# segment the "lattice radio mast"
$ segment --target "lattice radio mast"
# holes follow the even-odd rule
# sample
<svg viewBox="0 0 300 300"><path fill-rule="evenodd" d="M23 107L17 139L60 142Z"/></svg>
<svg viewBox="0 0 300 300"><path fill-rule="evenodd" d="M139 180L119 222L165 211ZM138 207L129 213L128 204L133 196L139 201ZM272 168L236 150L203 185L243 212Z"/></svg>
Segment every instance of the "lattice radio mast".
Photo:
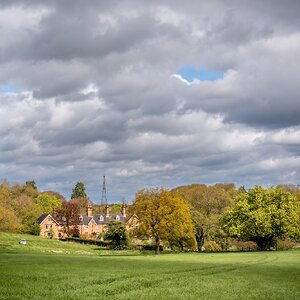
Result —
<svg viewBox="0 0 300 300"><path fill-rule="evenodd" d="M103 176L102 192L101 205L101 207L106 206L108 205L107 201L106 188L105 176Z"/></svg>

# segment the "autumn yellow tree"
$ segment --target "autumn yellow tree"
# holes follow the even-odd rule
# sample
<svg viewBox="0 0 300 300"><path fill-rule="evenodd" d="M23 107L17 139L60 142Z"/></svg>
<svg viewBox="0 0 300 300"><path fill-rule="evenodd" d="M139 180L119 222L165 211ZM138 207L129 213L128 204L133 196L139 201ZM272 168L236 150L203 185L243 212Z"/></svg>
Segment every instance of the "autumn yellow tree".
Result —
<svg viewBox="0 0 300 300"><path fill-rule="evenodd" d="M10 197L10 189L9 185L5 183L1 183L0 186L0 231L18 231L21 225L12 207L11 208Z"/></svg>
<svg viewBox="0 0 300 300"><path fill-rule="evenodd" d="M18 231L24 233L30 233L34 222L42 213L51 213L53 207L60 207L61 205L60 201L55 196L44 193L40 193L36 188L34 181L27 181L24 185L16 184L10 184L6 182L0 183L0 231Z"/></svg>
<svg viewBox="0 0 300 300"><path fill-rule="evenodd" d="M184 200L177 195L163 188L153 188L149 189L143 189L137 192L132 208L134 212L139 218L138 236L153 239L155 246L155 253L158 254L161 241L172 241L177 243L183 247L185 245L193 248L195 243L191 218L188 206L187 205Z"/></svg>
<svg viewBox="0 0 300 300"><path fill-rule="evenodd" d="M0 206L0 231L9 231L13 232L18 230L20 227L20 225L16 216L13 210Z"/></svg>

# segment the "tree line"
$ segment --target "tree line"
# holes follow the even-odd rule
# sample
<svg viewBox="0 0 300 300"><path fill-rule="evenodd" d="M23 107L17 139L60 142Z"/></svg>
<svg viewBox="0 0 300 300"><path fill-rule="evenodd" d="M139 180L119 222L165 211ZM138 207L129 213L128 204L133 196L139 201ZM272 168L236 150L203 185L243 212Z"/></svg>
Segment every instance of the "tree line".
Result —
<svg viewBox="0 0 300 300"><path fill-rule="evenodd" d="M203 184L191 184L193 185L182 186L169 190L162 188L143 189L137 192L135 198L129 208L129 216L135 214L139 221L139 226L130 231L132 237L145 243L152 242L157 254L162 245L172 249L201 251L205 250L216 251L226 251L245 246L264 250L277 247L283 241L300 242L300 190L294 185L281 185L267 189L257 186L248 190L242 187L237 189L234 184L217 184L210 186ZM55 191L39 192L34 181L28 181L23 185L4 182L0 183L0 231L10 231L37 234L39 229L34 223L41 214L51 213L55 210L58 218L63 218L66 232L69 236L79 235L71 224L78 214L84 213L89 202L83 182L77 182L72 191L70 200L66 201L64 197ZM123 224L116 222L107 226L106 238L112 241L116 249L127 243L128 235ZM116 204L111 207L116 211L120 209L120 205ZM94 211L101 210L100 205L94 205Z"/></svg>
<svg viewBox="0 0 300 300"><path fill-rule="evenodd" d="M163 189L147 189L137 192L133 205L133 210L139 217L140 224L136 234L141 238L152 238L155 245L155 252L159 253L159 246L162 242L172 248L202 251L208 248L212 251L227 251L237 244L246 246L261 250L278 249L278 242L288 241L300 242L300 191L297 187L290 185L282 185L265 189L259 186L247 190L243 187L236 189L234 184L218 184L211 186L200 184L191 185L178 187L170 191Z"/></svg>

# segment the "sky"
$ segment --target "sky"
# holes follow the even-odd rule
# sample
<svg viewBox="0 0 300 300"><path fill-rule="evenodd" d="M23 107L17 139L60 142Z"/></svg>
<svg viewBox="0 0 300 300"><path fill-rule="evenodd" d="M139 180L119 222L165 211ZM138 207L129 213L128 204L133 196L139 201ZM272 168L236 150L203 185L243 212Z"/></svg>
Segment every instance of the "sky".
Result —
<svg viewBox="0 0 300 300"><path fill-rule="evenodd" d="M76 181L84 182L88 196L94 203L101 202L102 176L106 176L108 202L132 201L138 189L150 187L172 187L195 183L231 182L248 187L256 185L271 186L280 183L300 184L300 0L267 0L155 1L126 0L120 1L73 0L33 1L0 0L0 180L23 184L26 180L35 180L39 189L60 191L68 200Z"/></svg>

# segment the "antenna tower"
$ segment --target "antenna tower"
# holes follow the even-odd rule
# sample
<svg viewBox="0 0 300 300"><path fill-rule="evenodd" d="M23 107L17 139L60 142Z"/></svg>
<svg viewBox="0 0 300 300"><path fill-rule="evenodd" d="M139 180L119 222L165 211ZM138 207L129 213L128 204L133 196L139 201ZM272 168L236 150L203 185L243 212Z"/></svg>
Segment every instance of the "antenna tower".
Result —
<svg viewBox="0 0 300 300"><path fill-rule="evenodd" d="M102 192L101 205L102 208L105 204L106 207L108 203L107 202L106 187L105 176L103 176Z"/></svg>

